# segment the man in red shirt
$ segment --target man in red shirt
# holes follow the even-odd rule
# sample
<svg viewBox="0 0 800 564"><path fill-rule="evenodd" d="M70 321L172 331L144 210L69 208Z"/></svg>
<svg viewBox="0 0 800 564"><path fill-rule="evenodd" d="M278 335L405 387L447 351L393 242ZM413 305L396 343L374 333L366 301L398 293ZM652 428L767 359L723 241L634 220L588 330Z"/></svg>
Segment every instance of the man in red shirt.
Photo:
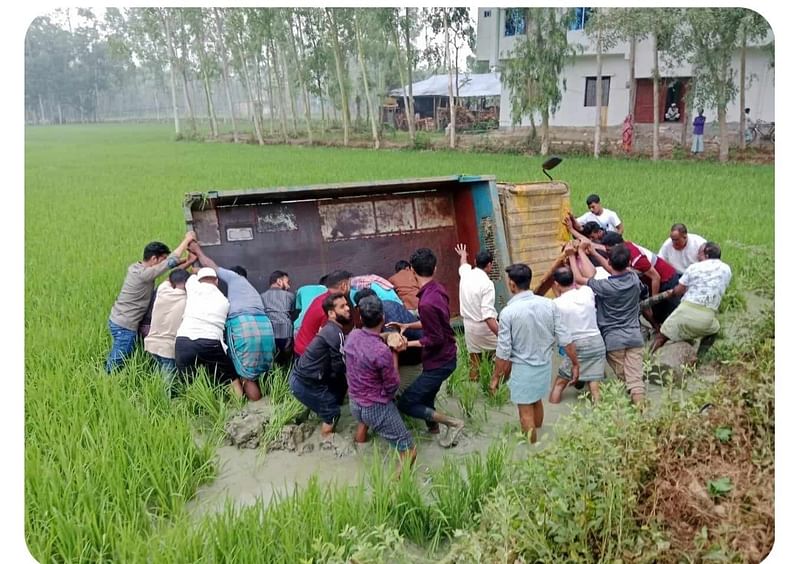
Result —
<svg viewBox="0 0 800 564"><path fill-rule="evenodd" d="M325 284L327 291L314 299L311 303L295 337L294 350L296 357L302 356L307 346L327 322L327 315L323 309L322 304L329 295L339 292L349 297L351 273L343 270L337 270L332 272L325 277ZM350 331L345 327L345 333Z"/></svg>
<svg viewBox="0 0 800 564"><path fill-rule="evenodd" d="M609 249L618 243L624 243L630 252L630 261L629 266L636 270L642 280L649 289L651 296L671 289L677 286L680 276L674 267L651 251L644 247L629 241L623 241L622 236L613 232L607 232L601 242ZM652 309L643 312L644 316L657 331L665 320L680 304L680 299L670 298L655 305Z"/></svg>

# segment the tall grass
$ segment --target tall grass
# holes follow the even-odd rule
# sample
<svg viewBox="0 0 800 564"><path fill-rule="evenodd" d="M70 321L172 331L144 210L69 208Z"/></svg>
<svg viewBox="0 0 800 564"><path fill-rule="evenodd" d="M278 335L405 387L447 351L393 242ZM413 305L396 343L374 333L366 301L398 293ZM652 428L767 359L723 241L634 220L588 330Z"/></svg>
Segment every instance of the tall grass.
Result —
<svg viewBox="0 0 800 564"><path fill-rule="evenodd" d="M344 545L346 554L391 554L396 544L360 546L356 538L376 539L378 522L414 540L439 542L472 522L467 513L485 505L492 481L473 472L456 480L451 463L427 493L410 477L381 489L375 481L344 493L316 484L275 506L233 511L195 523L189 520L184 505L200 484L214 477L213 448L225 412L236 404L200 378L176 402L167 399L161 378L141 354L117 375L106 377L101 367L110 344L105 322L129 264L139 259L145 243L159 239L174 247L184 230L181 206L186 191L289 185L456 174L492 174L508 182L540 179L537 164L524 156L337 149L173 142L169 125L93 125L30 128L26 131L25 176L25 529L30 550L40 561L210 561L225 560L302 561L312 554L335 554ZM672 222L683 221L690 230L721 243L738 289L772 288L774 176L773 167L695 162L633 162L576 158L564 160L555 175L571 184L574 210L582 212L587 193L599 193L605 205L620 214L629 238L656 251ZM287 422L297 409L275 379L274 396L284 396ZM486 393L484 370L480 384L469 385ZM209 438L205 443L195 440L198 428ZM493 503L498 507L509 500L495 495ZM534 496L536 490L520 490L518 495ZM556 478L559 466L546 470ZM461 410L470 411L467 397Z"/></svg>

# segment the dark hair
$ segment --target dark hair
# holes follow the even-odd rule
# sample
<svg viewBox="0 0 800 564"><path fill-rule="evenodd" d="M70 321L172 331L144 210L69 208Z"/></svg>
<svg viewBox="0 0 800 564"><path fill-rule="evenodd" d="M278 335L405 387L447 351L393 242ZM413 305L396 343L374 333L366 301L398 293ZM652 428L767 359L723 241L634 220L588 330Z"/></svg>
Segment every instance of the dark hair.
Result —
<svg viewBox="0 0 800 564"><path fill-rule="evenodd" d="M509 266L505 270L510 280L512 280L520 290L529 290L532 277L532 271L526 264L517 263Z"/></svg>
<svg viewBox="0 0 800 564"><path fill-rule="evenodd" d="M707 241L702 247L706 258L711 259L721 259L721 249L719 245L715 242Z"/></svg>
<svg viewBox="0 0 800 564"><path fill-rule="evenodd" d="M269 277L269 282L268 282L270 286L277 282L280 279L284 277L289 277L288 273L278 270L276 270L271 273Z"/></svg>
<svg viewBox="0 0 800 564"><path fill-rule="evenodd" d="M347 299L343 293L336 292L338 293L333 293L327 296L323 302L322 307L326 315L331 311L333 311L335 306L335 301L339 299Z"/></svg>
<svg viewBox="0 0 800 564"><path fill-rule="evenodd" d="M748 107L745 108L745 113L748 114L749 114L750 110L750 108Z"/></svg>
<svg viewBox="0 0 800 564"><path fill-rule="evenodd" d="M626 270L630 260L630 251L625 245L620 243L612 247L609 253L609 262L612 268L618 271Z"/></svg>
<svg viewBox="0 0 800 564"><path fill-rule="evenodd" d="M229 270L236 273L245 278L247 278L247 272L245 268L239 265L237 265L229 268Z"/></svg>
<svg viewBox="0 0 800 564"><path fill-rule="evenodd" d="M676 223L671 226L670 232L675 231L677 231L682 234L685 235L687 234L687 229L685 225L681 223Z"/></svg>
<svg viewBox="0 0 800 564"><path fill-rule="evenodd" d="M493 262L493 256L491 252L485 250L479 252L476 256L476 267L483 269L489 264Z"/></svg>
<svg viewBox="0 0 800 564"><path fill-rule="evenodd" d="M338 287L341 282L348 280L352 277L352 273L344 270L335 270L324 277L324 282L320 281L329 289Z"/></svg>
<svg viewBox="0 0 800 564"><path fill-rule="evenodd" d="M585 223L582 230L582 234L588 237L592 234L598 231L606 232L599 223L594 221L590 221Z"/></svg>
<svg viewBox="0 0 800 564"><path fill-rule="evenodd" d="M375 291L368 287L360 290L354 295L354 302L357 307L360 301L360 300L366 297L373 296L378 297Z"/></svg>
<svg viewBox="0 0 800 564"><path fill-rule="evenodd" d="M562 267L556 269L553 275L554 280L561 286L570 286L573 284L574 280L573 274L570 268Z"/></svg>
<svg viewBox="0 0 800 564"><path fill-rule="evenodd" d="M433 276L437 261L436 257L432 250L428 248L419 248L410 256L410 262L413 270L418 276L429 277Z"/></svg>
<svg viewBox="0 0 800 564"><path fill-rule="evenodd" d="M384 311L382 301L376 296L366 296L356 302L359 309L359 313L364 326L371 329L379 326L382 324Z"/></svg>
<svg viewBox="0 0 800 564"><path fill-rule="evenodd" d="M600 203L600 197L596 194L592 194L587 197L586 202L587 206L591 205L593 203Z"/></svg>
<svg viewBox="0 0 800 564"><path fill-rule="evenodd" d="M318 284L321 285L326 285L326 283L328 275L326 274L327 275L323 275L319 280Z"/></svg>
<svg viewBox="0 0 800 564"><path fill-rule="evenodd" d="M165 244L160 242L154 241L146 245L143 252L143 260L146 261L153 257L158 257L170 254L170 250Z"/></svg>
<svg viewBox="0 0 800 564"><path fill-rule="evenodd" d="M405 269L411 267L410 263L408 261L404 260L399 260L401 261L396 262L394 266L395 273Z"/></svg>
<svg viewBox="0 0 800 564"><path fill-rule="evenodd" d="M186 270L182 269L175 269L170 273L168 278L170 282L174 285L185 283L188 279L190 275Z"/></svg>
<svg viewBox="0 0 800 564"><path fill-rule="evenodd" d="M623 239L621 235L616 232L610 231L605 234L601 241L603 245L607 246L614 246L623 243Z"/></svg>

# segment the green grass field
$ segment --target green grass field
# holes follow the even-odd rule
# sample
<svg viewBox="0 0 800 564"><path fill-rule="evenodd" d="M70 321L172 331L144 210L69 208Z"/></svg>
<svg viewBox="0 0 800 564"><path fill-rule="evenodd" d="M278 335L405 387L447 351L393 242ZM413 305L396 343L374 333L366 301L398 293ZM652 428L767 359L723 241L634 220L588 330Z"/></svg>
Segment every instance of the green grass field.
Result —
<svg viewBox="0 0 800 564"><path fill-rule="evenodd" d="M198 414L217 419L224 408L211 391L196 387L190 396L172 404L142 364L133 366L120 378L102 378L102 363L110 343L105 322L129 264L139 259L144 244L155 239L174 247L183 235L182 198L186 191L295 185L460 174L491 174L504 181L519 182L543 179L538 158L449 152L388 151L174 142L166 125L105 125L28 128L25 143L25 312L26 536L33 555L41 561L161 558L181 555L180 550L161 554L157 550L179 541L190 559L217 561L224 553L203 553L204 542L190 529L183 505L200 483L212 476L212 446L196 447L190 430ZM722 244L723 260L732 265L736 290L762 290L771 295L774 285L774 167L692 162L649 162L569 158L556 169L553 177L571 184L573 209L582 214L586 195L594 192L624 220L626 237L657 251L673 222L685 222L690 230ZM374 508L366 517L384 518L402 531L423 537L432 531L387 517L392 511ZM203 526L236 544L233 517ZM320 524L330 542L343 542L333 524ZM243 523L252 530L258 517L250 514ZM285 544L311 541L286 535ZM270 544L274 559L287 554ZM266 561L265 548L252 547Z"/></svg>

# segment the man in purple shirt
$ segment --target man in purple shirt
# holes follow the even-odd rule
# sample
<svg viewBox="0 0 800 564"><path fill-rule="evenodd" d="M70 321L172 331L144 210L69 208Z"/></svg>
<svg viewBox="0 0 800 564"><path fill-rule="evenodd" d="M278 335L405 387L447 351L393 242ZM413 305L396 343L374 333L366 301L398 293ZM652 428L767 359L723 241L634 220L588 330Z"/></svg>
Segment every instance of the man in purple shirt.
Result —
<svg viewBox="0 0 800 564"><path fill-rule="evenodd" d="M704 152L703 136L704 132L705 117L701 108L698 112L698 116L693 119L693 140L691 152L695 154Z"/></svg>
<svg viewBox="0 0 800 564"><path fill-rule="evenodd" d="M411 433L407 429L393 400L400 384L397 350L393 352L381 338L381 331L384 321L382 302L375 296L366 296L357 303L364 328L353 330L347 338L344 349L350 408L353 415L360 425L365 425L387 441L399 453L401 468L407 458L412 465L416 457L416 451Z"/></svg>
<svg viewBox="0 0 800 564"><path fill-rule="evenodd" d="M398 399L398 407L401 412L413 417L425 420L430 433L439 433L439 423L448 426L448 437L439 441L440 446L447 448L456 444L464 426L463 421L435 411L434 404L435 398L442 384L455 370L457 362L457 352L455 334L450 324L449 298L443 285L433 279L437 260L433 252L427 248L416 249L409 260L420 285L418 310L420 321L412 324L395 324L403 332L407 329L424 329L424 334L420 339L408 341L408 348L422 347L422 372Z"/></svg>

